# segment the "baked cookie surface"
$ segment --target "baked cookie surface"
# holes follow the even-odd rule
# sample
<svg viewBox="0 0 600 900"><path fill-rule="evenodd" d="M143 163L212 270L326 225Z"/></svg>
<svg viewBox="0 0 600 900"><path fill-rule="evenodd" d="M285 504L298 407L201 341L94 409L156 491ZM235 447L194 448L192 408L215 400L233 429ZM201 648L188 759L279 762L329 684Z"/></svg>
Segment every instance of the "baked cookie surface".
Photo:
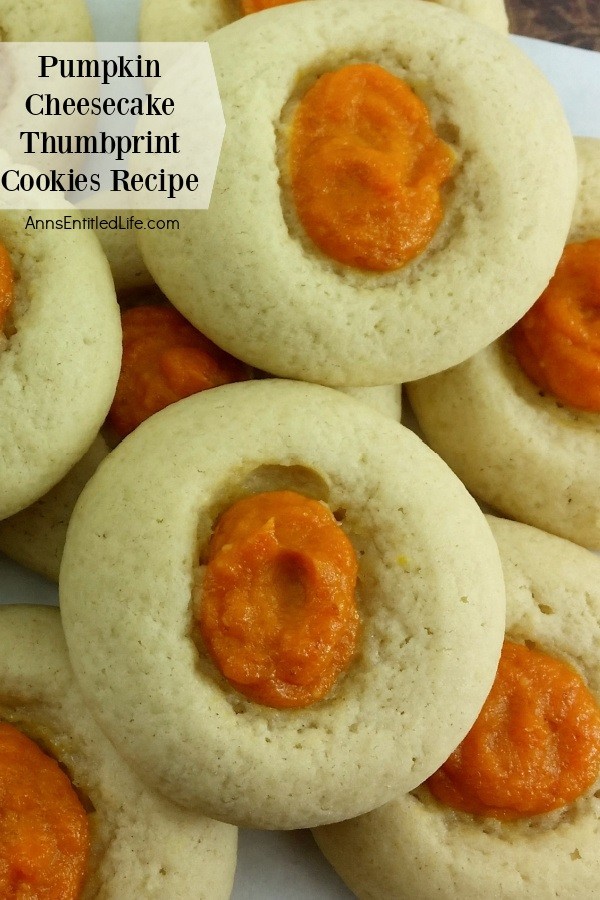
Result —
<svg viewBox="0 0 600 900"><path fill-rule="evenodd" d="M0 551L21 564L57 582L68 523L75 503L82 489L110 449L103 437L99 434L89 449L79 461L57 485L35 503L16 514L0 521Z"/></svg>
<svg viewBox="0 0 600 900"><path fill-rule="evenodd" d="M90 14L85 0L56 0L51 5L41 0L0 0L0 40L5 41L21 42L36 41L93 41L93 32Z"/></svg>
<svg viewBox="0 0 600 900"><path fill-rule="evenodd" d="M116 291L125 291L148 287L154 283L142 259L137 243L134 230L114 229L98 230L96 233L108 260L115 285ZM126 217L130 212L126 210L111 210L104 210L105 218L111 219L117 216Z"/></svg>
<svg viewBox="0 0 600 900"><path fill-rule="evenodd" d="M137 900L143 897L164 900L186 900L192 896L208 900L226 900L231 894L237 851L237 829L202 817L174 805L149 791L120 758L89 714L70 668L57 608L22 606L0 606L0 719L15 726L37 742L63 765L77 788L93 807L89 815L91 830L91 856L82 899Z"/></svg>
<svg viewBox="0 0 600 900"><path fill-rule="evenodd" d="M408 386L410 400L427 441L450 465L473 494L509 516L589 547L600 548L600 414L573 409L544 393L525 375L510 349L506 338L502 338L461 365ZM569 240L578 241L600 237L600 139L577 137L576 144L579 162L580 184Z"/></svg>
<svg viewBox="0 0 600 900"><path fill-rule="evenodd" d="M504 624L503 587L495 545L478 509L446 467L409 431L338 392L312 385L266 379L221 387L175 404L145 422L106 459L82 493L69 526L60 577L61 610L72 662L95 715L141 776L177 802L230 822L265 828L291 828L337 820L385 802L396 786L416 784L437 767L474 720L494 676ZM235 691L191 638L191 598L204 573L203 554L217 516L240 496L285 488L325 502L338 514L359 558L357 601L362 621L357 651L349 667L325 699L301 709L275 709L254 703ZM111 666L104 664L110 646Z"/></svg>
<svg viewBox="0 0 600 900"><path fill-rule="evenodd" d="M402 410L402 385L382 385L380 386L371 387L341 388L342 392L364 403L370 408L399 422L401 418Z"/></svg>
<svg viewBox="0 0 600 900"><path fill-rule="evenodd" d="M0 456L3 465L0 489L0 518L5 518L32 503L54 486L86 451L94 439L110 405L118 377L121 351L120 320L108 265L93 234L81 231L26 230L27 213L4 211L0 216L0 239L9 252L15 273L15 295L9 325L0 350L0 390L3 412L0 424ZM58 214L44 213L47 220Z"/></svg>
<svg viewBox="0 0 600 900"><path fill-rule="evenodd" d="M274 374L333 385L393 383L417 378L459 362L498 336L532 304L551 275L564 244L575 197L575 160L572 138L555 95L540 73L504 38L437 4L375 0L369 5L333 0L327 4L303 3L274 8L236 22L209 38L227 124L210 210L181 213L179 232L141 232L140 245L149 269L170 301L203 332L238 358ZM296 101L318 76L351 62L374 62L407 80L429 109L434 129L449 143L456 157L455 171L445 191L445 216L428 248L400 270L383 274L363 271L332 262L311 243L300 227L286 184L288 118Z"/></svg>
<svg viewBox="0 0 600 900"><path fill-rule="evenodd" d="M213 32L227 25L241 17L241 0L202 0L192 3L188 0L175 0L167 5L161 0L142 0L140 14L139 32L141 41L203 41ZM469 16L475 20L502 33L508 32L508 21L504 3L500 0L433 0L440 4Z"/></svg>
<svg viewBox="0 0 600 900"><path fill-rule="evenodd" d="M409 900L430 900L434 897L478 899L489 893L507 900L555 900L586 900L600 891L600 868L597 851L600 828L600 802L597 782L569 807L532 818L504 822L457 812L436 802L425 787L358 819L315 830L315 837L326 856L361 900L386 900L391 897ZM598 701L600 697L600 671L597 648L600 637L600 560L583 548L525 525L488 517L500 550L507 589L507 637L518 643L530 643L570 664L580 674Z"/></svg>
<svg viewBox="0 0 600 900"><path fill-rule="evenodd" d="M118 224L119 227L98 227L95 232L109 263L117 293L153 287L153 281L144 263L138 246L136 229L128 227L130 218L139 218L138 213L129 209L116 209L105 206L107 193L103 191L87 198L86 209L91 211L100 219L106 220L110 224Z"/></svg>

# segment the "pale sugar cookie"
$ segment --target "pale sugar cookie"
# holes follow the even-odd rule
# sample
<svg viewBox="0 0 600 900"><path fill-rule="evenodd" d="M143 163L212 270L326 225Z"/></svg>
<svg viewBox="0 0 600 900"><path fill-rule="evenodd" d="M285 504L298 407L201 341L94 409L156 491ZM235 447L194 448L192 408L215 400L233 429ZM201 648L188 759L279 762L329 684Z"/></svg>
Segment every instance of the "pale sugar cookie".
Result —
<svg viewBox="0 0 600 900"><path fill-rule="evenodd" d="M477 497L511 517L593 548L600 548L600 413L575 409L539 389L523 371L509 346L509 339L505 336L461 365L409 386L408 391L416 416L428 442L449 464ZM600 139L576 138L580 172L580 186L569 241L583 241L600 237Z"/></svg>
<svg viewBox="0 0 600 900"><path fill-rule="evenodd" d="M59 0L50 4L41 0L0 0L0 40L18 42L39 41L48 42L57 41L93 41L93 32L90 14L85 0Z"/></svg>
<svg viewBox="0 0 600 900"><path fill-rule="evenodd" d="M0 327L0 458L3 462L0 483L0 520L33 503L60 481L91 445L110 406L118 378L121 350L121 338L119 314L108 264L94 235L84 230L54 230L55 221L63 213L6 211L0 212L0 242L4 249L2 320ZM78 214L70 208L69 214L75 218Z"/></svg>
<svg viewBox="0 0 600 900"><path fill-rule="evenodd" d="M182 211L178 232L140 232L139 239L145 262L164 293L199 329L238 358L273 374L333 385L396 383L423 376L458 363L497 337L533 303L553 271L565 241L575 198L576 171L573 141L558 99L544 77L516 47L489 29L435 3L415 3L410 0L375 0L368 4L346 0L294 3L245 17L209 37L227 128L209 210ZM450 149L453 171L441 189L443 216L431 240L415 258L393 271L371 271L333 260L312 241L298 217L288 164L291 121L300 100L322 77L347 66L371 63L406 82L428 109L433 131Z"/></svg>
<svg viewBox="0 0 600 900"><path fill-rule="evenodd" d="M100 433L89 449L79 461L59 483L35 503L16 514L0 521L0 550L16 561L57 582L66 532L71 513L79 494L101 461L109 453L109 445Z"/></svg>
<svg viewBox="0 0 600 900"><path fill-rule="evenodd" d="M176 403L147 420L108 456L79 497L67 534L60 579L61 610L73 666L95 716L142 777L176 802L233 823L265 828L292 828L338 820L383 803L402 787L417 784L441 762L474 720L493 677L504 627L503 586L496 548L485 520L460 483L414 434L353 399L327 388L280 380L261 380L223 386ZM218 516L241 498L287 490L326 504L357 556L358 580L355 596L360 622L351 659L322 699L302 708L277 708L249 699L224 677L209 656L205 641L193 641L192 609L204 610L207 544ZM293 553L281 560L281 578L298 557Z"/></svg>
<svg viewBox="0 0 600 900"><path fill-rule="evenodd" d="M0 721L18 729L59 762L83 800L89 824L90 852L80 900L103 897L107 900L188 900L191 896L200 900L226 900L230 896L236 863L237 829L200 816L172 804L148 790L118 755L92 718L72 675L57 608L22 606L0 606ZM41 839L38 850L46 845Z"/></svg>
<svg viewBox="0 0 600 900"><path fill-rule="evenodd" d="M485 896L500 896L505 900L587 900L600 894L600 866L597 850L600 833L600 779L596 779L576 800L554 811L509 821L457 811L435 800L426 786L356 820L315 830L315 838L325 854L360 900L434 900L477 900ZM524 525L488 517L501 554L507 590L507 639L541 650L573 667L599 703L600 699L600 669L597 650L600 637L600 560L579 546Z"/></svg>
<svg viewBox="0 0 600 900"><path fill-rule="evenodd" d="M135 290L152 286L153 281L141 256L137 243L136 231L121 228L99 228L96 233L110 266L116 290L121 291ZM109 222L113 222L120 219L126 222L130 214L128 210L99 210L97 214L101 216Z"/></svg>
<svg viewBox="0 0 600 900"><path fill-rule="evenodd" d="M400 421L402 410L402 385L380 385L382 386L369 387L341 388L342 392L347 394L364 403L372 409L377 411L397 421Z"/></svg>
<svg viewBox="0 0 600 900"><path fill-rule="evenodd" d="M154 283L143 261L137 242L137 230L134 226L139 217L138 212L127 209L114 209L105 207L107 193L103 191L86 198L86 210L83 215L97 217L98 221L95 233L108 260L117 293L140 290L153 287Z"/></svg>

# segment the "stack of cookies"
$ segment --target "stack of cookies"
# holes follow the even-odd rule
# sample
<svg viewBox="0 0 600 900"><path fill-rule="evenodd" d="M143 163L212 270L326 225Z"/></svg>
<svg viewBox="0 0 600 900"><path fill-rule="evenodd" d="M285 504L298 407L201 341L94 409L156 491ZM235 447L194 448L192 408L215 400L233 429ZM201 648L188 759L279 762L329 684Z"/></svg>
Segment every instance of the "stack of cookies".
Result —
<svg viewBox="0 0 600 900"><path fill-rule="evenodd" d="M179 10L147 0L141 13L143 39L208 39L228 126L209 210L181 212L179 231L141 231L138 249L117 241L103 247L84 231L25 233L20 212L0 216L0 394L3 398L0 548L59 582L60 611L5 607L0 615L0 753L10 796L53 797L33 807L18 845L0 829L0 889L51 890L60 898L228 897L233 884L237 826L265 829L312 828L323 852L359 898L477 897L501 884L506 898L592 897L600 890L595 844L600 818L600 674L595 657L600 634L599 562L583 546L599 546L595 456L600 406L592 409L599 295L600 159L597 141L573 140L559 103L543 76L507 39L502 5L414 0L266 2L210 0ZM535 348L571 345L587 386L583 402L556 389L555 362ZM400 423L399 388L409 382L409 395L427 444ZM530 318L565 269L568 285L540 327ZM51 866L36 859L37 828L52 835ZM523 524L484 515L474 496ZM560 319L568 336L554 340L546 322ZM579 323L562 306L565 292L578 303ZM32 788L14 760L28 752Z"/></svg>

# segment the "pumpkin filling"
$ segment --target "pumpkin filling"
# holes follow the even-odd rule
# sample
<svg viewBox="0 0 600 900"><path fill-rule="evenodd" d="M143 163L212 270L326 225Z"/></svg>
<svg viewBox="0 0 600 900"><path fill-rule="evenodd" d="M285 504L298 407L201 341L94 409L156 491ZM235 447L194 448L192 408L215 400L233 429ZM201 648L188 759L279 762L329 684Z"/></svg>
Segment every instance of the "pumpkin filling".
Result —
<svg viewBox="0 0 600 900"><path fill-rule="evenodd" d="M219 670L238 692L255 702L277 708L305 707L326 696L353 657L360 621L354 598L358 568L354 548L328 508L322 503L289 490L254 494L237 501L219 518L210 541L204 579L194 614L203 645Z"/></svg>
<svg viewBox="0 0 600 900"><path fill-rule="evenodd" d="M120 438L125 437L147 418L172 403L204 390L229 383L249 379L249 368L219 348L197 330L173 308L149 305L131 308L122 314L123 350L121 369L115 395L107 420Z"/></svg>
<svg viewBox="0 0 600 900"><path fill-rule="evenodd" d="M567 664L545 653L505 640L494 685L471 731L443 765L426 783L434 797L442 803L464 812L506 820L535 816L563 807L575 800L594 783L600 772L600 710L593 696L579 675Z"/></svg>
<svg viewBox="0 0 600 900"><path fill-rule="evenodd" d="M241 0L241 7L243 16L267 9L286 4L297 2L297 0Z"/></svg>
<svg viewBox="0 0 600 900"><path fill-rule="evenodd" d="M0 242L0 332L3 332L14 298L14 275L11 260L7 250Z"/></svg>
<svg viewBox="0 0 600 900"><path fill-rule="evenodd" d="M512 349L522 369L534 384L560 401L574 408L592 412L600 412L600 238L567 245L555 272L546 289L534 305L509 333Z"/></svg>
<svg viewBox="0 0 600 900"><path fill-rule="evenodd" d="M68 777L55 760L42 751L37 744L11 725L0 722L0 897L5 898L43 898L47 900L75 900L80 897L85 877L90 842L88 817Z"/></svg>
<svg viewBox="0 0 600 900"><path fill-rule="evenodd" d="M427 248L443 217L441 187L452 173L454 158L451 148L439 138L431 127L428 110L407 83L376 64L353 64L322 75L299 102L293 119L289 144L289 167L293 199L300 222L308 236L324 254L336 261L360 269L384 272L399 269Z"/></svg>

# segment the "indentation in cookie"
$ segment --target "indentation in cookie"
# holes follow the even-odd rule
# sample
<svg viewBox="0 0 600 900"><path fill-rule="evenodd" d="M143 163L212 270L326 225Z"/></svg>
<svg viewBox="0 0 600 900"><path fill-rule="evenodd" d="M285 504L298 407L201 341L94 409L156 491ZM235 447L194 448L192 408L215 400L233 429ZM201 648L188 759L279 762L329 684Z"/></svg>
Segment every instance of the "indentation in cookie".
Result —
<svg viewBox="0 0 600 900"><path fill-rule="evenodd" d="M252 470L244 479L241 485L243 494L267 491L277 491L286 490L295 491L313 499L328 502L330 493L329 487L325 479L316 471L306 466L296 465L264 464Z"/></svg>

